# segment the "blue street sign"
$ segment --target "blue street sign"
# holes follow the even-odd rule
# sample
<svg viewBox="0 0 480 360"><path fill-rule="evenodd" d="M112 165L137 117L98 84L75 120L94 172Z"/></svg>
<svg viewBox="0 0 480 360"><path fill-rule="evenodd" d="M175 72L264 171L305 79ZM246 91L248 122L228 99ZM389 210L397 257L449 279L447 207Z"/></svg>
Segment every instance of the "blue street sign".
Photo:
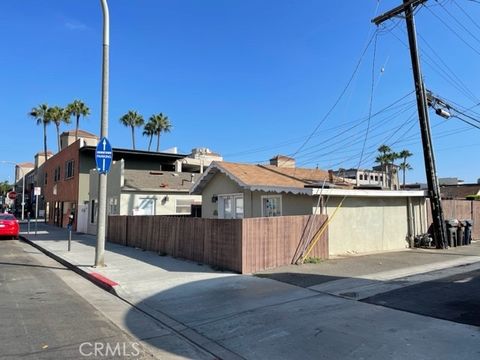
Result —
<svg viewBox="0 0 480 360"><path fill-rule="evenodd" d="M95 157L96 164L98 172L107 174L110 170L111 165L113 156L112 148L108 140L104 136L99 142L96 148Z"/></svg>

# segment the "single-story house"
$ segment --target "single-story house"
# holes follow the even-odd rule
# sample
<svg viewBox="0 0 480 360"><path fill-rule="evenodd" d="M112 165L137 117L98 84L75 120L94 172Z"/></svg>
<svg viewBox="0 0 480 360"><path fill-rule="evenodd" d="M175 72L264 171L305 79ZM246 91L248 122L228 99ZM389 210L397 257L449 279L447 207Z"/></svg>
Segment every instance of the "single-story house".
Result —
<svg viewBox="0 0 480 360"><path fill-rule="evenodd" d="M426 200L425 191L371 190L353 189L351 185L334 176L332 172L319 169L297 168L293 159L278 156L270 160L270 165L257 165L226 162L213 162L196 181L190 193L202 196L202 217L223 219L299 215L324 214L329 216L328 236L329 240L329 252L331 256L367 252L403 249L411 246L414 236L427 231Z"/></svg>
<svg viewBox="0 0 480 360"><path fill-rule="evenodd" d="M190 190L194 182L201 174L197 173L149 170L125 169L123 159L113 163L107 178L107 215L191 215L192 209L201 204L201 196L189 194ZM86 232L92 234L96 233L96 211L98 204L98 173L96 169L91 169L90 174L89 197L88 210L84 208L84 212L89 214L87 218L78 221L79 232L86 228Z"/></svg>

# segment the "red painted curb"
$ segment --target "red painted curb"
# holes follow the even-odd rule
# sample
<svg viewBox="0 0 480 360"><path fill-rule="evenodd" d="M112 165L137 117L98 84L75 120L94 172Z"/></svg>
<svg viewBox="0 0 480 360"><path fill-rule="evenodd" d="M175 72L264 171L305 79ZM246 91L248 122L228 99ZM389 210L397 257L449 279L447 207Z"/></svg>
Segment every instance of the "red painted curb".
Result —
<svg viewBox="0 0 480 360"><path fill-rule="evenodd" d="M102 283L107 286L112 287L119 285L118 283L114 281L109 279L98 273L94 272L91 272L88 274L96 280Z"/></svg>

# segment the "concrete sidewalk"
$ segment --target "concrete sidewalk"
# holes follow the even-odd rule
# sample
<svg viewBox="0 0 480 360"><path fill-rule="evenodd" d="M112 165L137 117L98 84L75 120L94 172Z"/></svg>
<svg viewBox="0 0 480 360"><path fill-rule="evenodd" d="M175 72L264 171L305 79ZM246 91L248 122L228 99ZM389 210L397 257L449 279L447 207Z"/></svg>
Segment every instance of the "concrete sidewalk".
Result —
<svg viewBox="0 0 480 360"><path fill-rule="evenodd" d="M351 300L387 291L396 284L403 286L461 269L478 267L480 256L460 252L439 258L437 252L432 255L409 252L396 253L389 256L396 259L394 269L378 265L380 259L385 259L386 254L346 259L349 263L338 260L324 262L322 269L312 273L305 272L310 266L295 267L297 273L315 276L317 280L304 285L275 281L275 274L295 274L294 268L263 274L266 278L214 271L208 266L108 243L105 268L93 268L95 237L73 233L72 252L67 252L67 230L40 224L37 236L21 234L36 246L113 292L125 301L160 321L167 327L218 358L227 359L260 359L359 359L403 359L408 357L427 359L472 359L480 356L480 334L477 327L427 317ZM135 327L127 314L124 323L134 331ZM150 345L162 348L161 341ZM429 271L443 269L439 272L424 274ZM401 256L406 258L402 266Z"/></svg>

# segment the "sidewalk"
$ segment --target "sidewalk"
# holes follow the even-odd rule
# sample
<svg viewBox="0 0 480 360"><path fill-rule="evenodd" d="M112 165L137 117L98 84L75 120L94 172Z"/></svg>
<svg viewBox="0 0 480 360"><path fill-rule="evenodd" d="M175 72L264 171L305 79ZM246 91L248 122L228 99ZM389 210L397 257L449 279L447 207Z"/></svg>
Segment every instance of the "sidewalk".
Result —
<svg viewBox="0 0 480 360"><path fill-rule="evenodd" d="M480 267L480 246L471 245L471 250L454 249L439 256L438 252L410 251L333 260L320 264L286 268L264 273L259 277L214 271L208 266L108 243L105 255L106 268L93 268L95 237L73 233L72 252L67 252L67 230L38 223L38 234L21 234L34 244L104 287L126 301L157 319L169 328L218 358L227 359L338 359L402 359L406 358L439 359L476 359L480 353L480 334L477 327L422 316L352 300L364 298L400 286L404 286L437 276L442 276L442 272L422 274L429 271L463 266L443 271L463 271L466 267L475 269ZM128 315L124 323L135 332L135 327ZM162 349L162 342L150 344ZM288 277L298 280L285 282Z"/></svg>

